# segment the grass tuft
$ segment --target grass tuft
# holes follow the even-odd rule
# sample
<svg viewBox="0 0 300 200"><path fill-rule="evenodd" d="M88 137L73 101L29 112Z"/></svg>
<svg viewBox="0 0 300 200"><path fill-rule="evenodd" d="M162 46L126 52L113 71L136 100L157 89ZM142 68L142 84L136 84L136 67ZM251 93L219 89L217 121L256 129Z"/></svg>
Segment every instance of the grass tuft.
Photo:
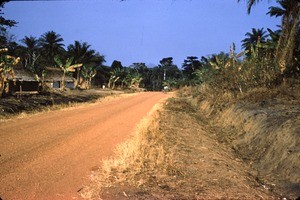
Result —
<svg viewBox="0 0 300 200"><path fill-rule="evenodd" d="M127 185L138 188L142 188L146 184L152 181L151 175L159 176L163 176L166 174L173 174L180 173L173 167L172 160L172 155L165 148L165 136L160 133L158 116L160 115L158 110L160 106L156 106L149 114L149 115L142 120L137 127L136 130L131 138L125 142L117 146L115 153L115 157L103 161L102 167L91 175L92 184L82 190L81 196L86 199L101 199L100 197L104 190L114 185Z"/></svg>

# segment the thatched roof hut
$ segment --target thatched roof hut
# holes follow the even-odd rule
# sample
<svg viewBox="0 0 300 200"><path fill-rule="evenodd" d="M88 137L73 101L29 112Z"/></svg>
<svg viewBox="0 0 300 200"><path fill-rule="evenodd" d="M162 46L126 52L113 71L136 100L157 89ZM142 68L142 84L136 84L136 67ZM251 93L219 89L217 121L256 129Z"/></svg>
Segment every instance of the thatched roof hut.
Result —
<svg viewBox="0 0 300 200"><path fill-rule="evenodd" d="M48 67L47 66L46 71L45 81L49 82L53 82L60 81L62 80L63 72L62 70L58 68ZM65 80L67 82L74 82L74 79L70 76L66 75Z"/></svg>
<svg viewBox="0 0 300 200"><path fill-rule="evenodd" d="M44 80L49 87L54 88L61 88L62 83L61 85L63 74L63 72L60 68L48 67L46 69L46 74ZM67 88L74 88L74 78L70 76L66 75L65 78L65 83Z"/></svg>
<svg viewBox="0 0 300 200"><path fill-rule="evenodd" d="M21 67L15 67L14 70L14 74L13 78L10 74L8 77L9 83L9 93L18 93L22 92L29 93L37 93L38 91L39 86L39 82L37 81L37 77L31 72Z"/></svg>
<svg viewBox="0 0 300 200"><path fill-rule="evenodd" d="M25 68L14 68L14 76L13 78L10 74L8 77L9 80L16 81L30 81L37 82L37 78L36 77L33 73L29 71L24 69Z"/></svg>

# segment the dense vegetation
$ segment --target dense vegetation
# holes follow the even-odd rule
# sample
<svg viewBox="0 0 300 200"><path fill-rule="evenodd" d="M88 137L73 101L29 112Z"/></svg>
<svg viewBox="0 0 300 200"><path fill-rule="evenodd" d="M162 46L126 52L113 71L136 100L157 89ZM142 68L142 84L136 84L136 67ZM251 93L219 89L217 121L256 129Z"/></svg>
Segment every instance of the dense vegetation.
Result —
<svg viewBox="0 0 300 200"><path fill-rule="evenodd" d="M105 57L92 48L87 42L74 41L74 43L67 46L64 45L61 35L53 31L49 31L38 37L30 36L26 36L17 43L7 30L18 22L0 17L1 39L1 66L0 70L1 76L0 93L4 92L6 78L13 71L13 67L18 63L25 69L32 72L41 78L46 72L46 67L56 67L60 68L64 71L64 75L72 73L74 78L88 82L88 85L99 86L105 85L113 89L118 88L122 89L126 88L130 88L134 89L143 88L147 90L160 90L165 86L172 88L176 88L188 85L197 85L205 83L218 90L226 91L236 95L257 87L274 87L283 83L292 82L294 83L299 81L300 73L300 34L299 23L300 5L299 1L291 0L277 0L278 7L270 7L267 14L271 17L281 17L282 23L279 29L275 30L260 28L254 28L245 34L245 38L242 42L243 51L239 53L235 52L235 44L232 44L228 53L222 52L205 57L189 56L184 60L181 69L173 63L173 57L162 58L157 66L151 68L147 67L145 63L134 63L130 66L123 66L121 61L114 61L111 66L104 65L105 61ZM251 7L261 0L248 0L248 12L250 13ZM4 5L7 1L1 1L1 10ZM69 70L74 65L78 67ZM18 56L20 60L16 59Z"/></svg>

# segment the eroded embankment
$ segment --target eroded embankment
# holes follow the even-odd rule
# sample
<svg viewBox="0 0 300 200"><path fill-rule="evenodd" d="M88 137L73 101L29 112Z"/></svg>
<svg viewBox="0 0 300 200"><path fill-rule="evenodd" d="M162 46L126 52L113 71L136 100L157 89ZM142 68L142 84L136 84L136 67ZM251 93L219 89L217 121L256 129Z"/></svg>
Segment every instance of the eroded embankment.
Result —
<svg viewBox="0 0 300 200"><path fill-rule="evenodd" d="M209 98L196 101L190 101L196 104L200 111L205 114L207 118L212 124L220 129L217 135L219 141L224 141L231 146L239 156L251 166L255 171L257 180L263 184L269 189L274 191L282 196L287 196L293 199L300 197L300 172L299 168L300 164L300 103L298 98L282 98L278 97L265 98L261 100L252 101L248 99L238 100L237 101L217 106L215 102Z"/></svg>
<svg viewBox="0 0 300 200"><path fill-rule="evenodd" d="M266 186L258 182L251 173L251 169L235 156L234 152L227 144L223 144L217 141L216 136L219 130L211 125L207 120L200 115L195 108L189 103L187 99L177 98L171 98L166 104L163 109L150 115L141 123L137 130L130 139L119 147L114 158L105 161L102 167L91 175L92 184L86 187L82 191L82 196L88 199L185 199L278 199L279 195L275 194L271 191L265 188Z"/></svg>

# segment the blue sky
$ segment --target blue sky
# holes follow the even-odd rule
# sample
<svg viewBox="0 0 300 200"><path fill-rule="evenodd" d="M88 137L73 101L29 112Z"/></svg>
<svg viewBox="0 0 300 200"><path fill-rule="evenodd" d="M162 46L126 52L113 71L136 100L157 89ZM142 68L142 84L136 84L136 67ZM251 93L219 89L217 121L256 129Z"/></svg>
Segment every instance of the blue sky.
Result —
<svg viewBox="0 0 300 200"><path fill-rule="evenodd" d="M174 57L174 63L180 67L184 59L188 56L205 56L222 51L228 52L230 46L234 41L239 51L244 34L254 28L265 28L277 29L276 25L280 25L280 19L272 18L266 15L269 6L273 6L275 1L264 1L254 6L249 16L246 11L246 4L243 0L239 3L235 0L128 0L121 2L117 0L69 0L65 1L12 1L5 4L4 16L9 19L13 19L18 22L17 26L9 30L18 40L31 35L38 38L44 33L51 30L55 31L63 37L66 46L77 40L88 43L101 54L105 56L107 65L111 65L113 60L120 60L124 66L128 66L134 62L144 62L148 64L158 64L163 57Z"/></svg>

